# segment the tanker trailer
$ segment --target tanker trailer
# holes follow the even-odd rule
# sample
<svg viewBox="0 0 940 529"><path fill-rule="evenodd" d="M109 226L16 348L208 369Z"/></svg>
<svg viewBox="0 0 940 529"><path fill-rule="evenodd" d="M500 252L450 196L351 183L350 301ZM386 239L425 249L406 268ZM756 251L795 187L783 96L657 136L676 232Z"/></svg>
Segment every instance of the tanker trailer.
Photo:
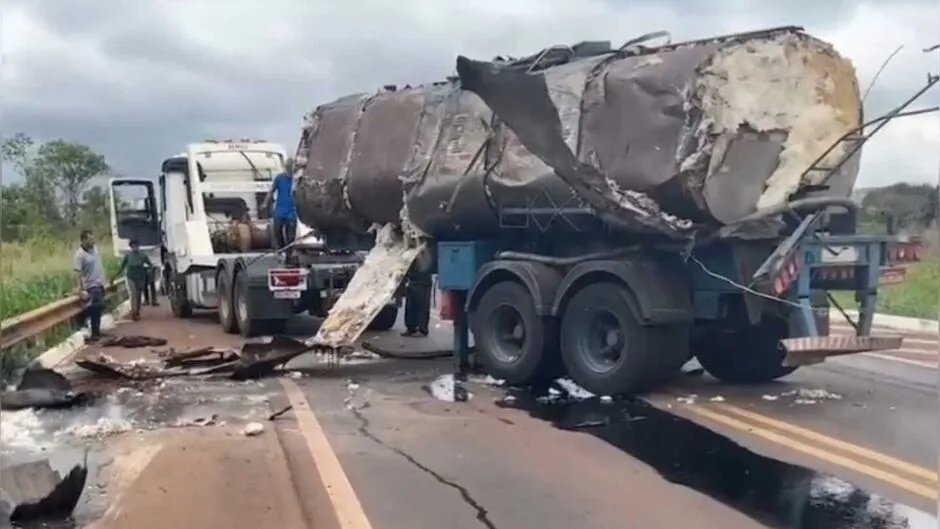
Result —
<svg viewBox="0 0 940 529"><path fill-rule="evenodd" d="M480 62L458 57L458 78L443 83L348 97L318 108L306 122L297 158L305 166L296 191L300 220L320 229L327 237L377 229L376 243L311 344L327 347L349 345L393 292L416 255L428 247L436 254L443 305L454 319L458 359L465 357L468 327L473 331L478 359L488 373L518 385L566 374L591 391L609 394L642 391L670 378L694 354L712 375L730 381L766 381L786 375L803 363L821 361L831 355L895 347L895 338L869 336L880 272L918 254L919 241L854 236L855 222L830 223L834 208L850 218L856 207L848 197L855 182L862 144L887 120L900 114L915 97L872 126L863 127L858 85L853 66L828 44L791 27L655 46L642 37L615 49L601 41L554 47L524 59ZM829 290L852 290L862 301L859 335L849 340L827 338Z"/></svg>

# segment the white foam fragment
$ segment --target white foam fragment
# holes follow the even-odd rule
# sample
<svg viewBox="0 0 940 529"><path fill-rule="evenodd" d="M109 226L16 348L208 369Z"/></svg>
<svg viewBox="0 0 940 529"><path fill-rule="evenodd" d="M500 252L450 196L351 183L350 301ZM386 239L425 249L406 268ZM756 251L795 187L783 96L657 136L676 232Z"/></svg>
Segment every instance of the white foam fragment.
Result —
<svg viewBox="0 0 940 529"><path fill-rule="evenodd" d="M781 394L782 396L789 397L797 397L798 399L809 400L841 400L842 396L823 389L814 389L800 388L800 389L788 391Z"/></svg>
<svg viewBox="0 0 940 529"><path fill-rule="evenodd" d="M710 402L721 403L721 402L725 402L725 398L722 396L718 395L710 398Z"/></svg>
<svg viewBox="0 0 940 529"><path fill-rule="evenodd" d="M16 448L34 450L40 450L44 447L36 441L37 434L43 432L43 424L36 411L28 409L13 411L0 411L0 446L5 450Z"/></svg>
<svg viewBox="0 0 940 529"><path fill-rule="evenodd" d="M418 254L426 248L425 243L409 242L397 233L394 224L387 224L376 230L376 242L323 322L317 334L308 344L335 347L351 345L392 298Z"/></svg>
<svg viewBox="0 0 940 529"><path fill-rule="evenodd" d="M595 395L589 391L580 386L570 379L566 378L559 378L554 381L567 393L569 398L576 400L583 400L593 398Z"/></svg>
<svg viewBox="0 0 940 529"><path fill-rule="evenodd" d="M243 434L250 437L253 436L257 436L263 433L265 429L263 424L256 422L251 422L246 425L243 430Z"/></svg>
<svg viewBox="0 0 940 529"><path fill-rule="evenodd" d="M435 399L446 402L456 402L456 381L453 374L446 374L438 377L429 384L428 389L431 394ZM473 399L473 394L466 390L466 401Z"/></svg>
<svg viewBox="0 0 940 529"><path fill-rule="evenodd" d="M133 428L129 422L123 419L108 417L102 417L92 424L74 425L66 429L66 433L84 439L101 439L130 432Z"/></svg>
<svg viewBox="0 0 940 529"><path fill-rule="evenodd" d="M819 41L791 34L787 34L771 39L750 40L720 48L700 73L694 91L704 114L703 124L695 134L705 140L704 133L711 136L738 132L744 125L758 132L785 131L787 136L776 168L766 181L765 189L756 205L758 210L781 204L802 184L801 176L824 151L859 124L861 117L857 82L854 68L850 61L837 55L830 46ZM831 152L820 166L832 166L846 152L844 143ZM825 173L808 174L808 183L816 183ZM694 164L694 160L683 160L682 165Z"/></svg>

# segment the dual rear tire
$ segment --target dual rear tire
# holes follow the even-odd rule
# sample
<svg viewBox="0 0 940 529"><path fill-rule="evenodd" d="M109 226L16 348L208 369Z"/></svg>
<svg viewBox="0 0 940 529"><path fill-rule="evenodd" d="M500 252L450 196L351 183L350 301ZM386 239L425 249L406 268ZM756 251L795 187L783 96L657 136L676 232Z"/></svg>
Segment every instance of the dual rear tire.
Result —
<svg viewBox="0 0 940 529"><path fill-rule="evenodd" d="M282 319L259 319L254 317L253 310L249 302L249 278L246 271L239 269L234 272L234 285L230 284L229 274L221 270L217 278L218 305L219 321L224 331L233 334L237 333L246 338L267 334L274 334L283 332L287 322Z"/></svg>
<svg viewBox="0 0 940 529"><path fill-rule="evenodd" d="M673 376L689 358L688 328L680 326L643 327L635 314L631 293L625 286L612 282L601 282L588 285L577 291L566 305L559 325L559 319L538 315L531 293L521 284L513 281L502 281L489 287L479 300L470 321L480 361L486 373L514 385L542 384L567 372L576 383L593 393L600 395L637 393L649 389Z"/></svg>

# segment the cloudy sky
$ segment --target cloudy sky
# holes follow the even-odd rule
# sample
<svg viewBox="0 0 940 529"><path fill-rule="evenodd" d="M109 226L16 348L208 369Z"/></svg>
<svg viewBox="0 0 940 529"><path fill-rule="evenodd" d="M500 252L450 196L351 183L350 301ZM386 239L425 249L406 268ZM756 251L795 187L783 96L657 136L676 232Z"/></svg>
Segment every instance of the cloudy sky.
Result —
<svg viewBox="0 0 940 529"><path fill-rule="evenodd" d="M59 138L86 143L105 154L115 170L126 176L155 177L162 159L203 138L260 137L295 147L303 114L317 105L349 92L368 91L388 83L406 84L437 80L452 72L458 53L485 60L499 54L524 55L553 44L589 40L621 41L657 29L668 29L676 40L790 24L803 25L854 61L864 88L887 56L899 45L905 46L881 76L865 103L868 117L895 106L925 82L928 71L940 72L940 52L925 54L920 50L940 41L940 2L933 0L412 0L1 0L3 57L0 79L0 133L24 132L40 140ZM860 185L878 185L900 181L936 182L940 173L940 119L935 115L896 121L865 147ZM935 89L921 103L940 103L940 90Z"/></svg>

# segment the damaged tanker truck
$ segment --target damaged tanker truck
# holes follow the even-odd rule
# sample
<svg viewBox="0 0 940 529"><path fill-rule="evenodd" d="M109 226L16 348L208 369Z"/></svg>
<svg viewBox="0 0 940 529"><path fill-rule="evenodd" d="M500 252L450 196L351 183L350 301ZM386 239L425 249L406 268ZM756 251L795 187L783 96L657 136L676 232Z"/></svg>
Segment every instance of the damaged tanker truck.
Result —
<svg viewBox="0 0 940 529"><path fill-rule="evenodd" d="M676 44L652 45L650 34L613 49L608 41L549 48L528 58L487 62L457 58L457 78L435 84L349 96L317 108L307 118L296 157L300 172L295 195L300 220L322 233L329 247L375 235L375 244L309 345L339 350L351 344L390 300L419 252L434 255L442 317L453 321L455 354L461 368L468 361L470 333L475 343L473 360L487 372L512 384L529 384L565 374L595 394L639 393L665 382L694 356L715 378L737 382L769 381L830 356L900 347L900 337L870 335L879 285L904 279L904 264L921 259L921 243L917 239L856 234L856 204L849 198L859 169L861 146L890 119L914 113L905 108L935 83L935 79L889 115L864 123L856 71L831 46L793 26ZM854 336L828 336L832 291L853 291L860 307Z"/></svg>

